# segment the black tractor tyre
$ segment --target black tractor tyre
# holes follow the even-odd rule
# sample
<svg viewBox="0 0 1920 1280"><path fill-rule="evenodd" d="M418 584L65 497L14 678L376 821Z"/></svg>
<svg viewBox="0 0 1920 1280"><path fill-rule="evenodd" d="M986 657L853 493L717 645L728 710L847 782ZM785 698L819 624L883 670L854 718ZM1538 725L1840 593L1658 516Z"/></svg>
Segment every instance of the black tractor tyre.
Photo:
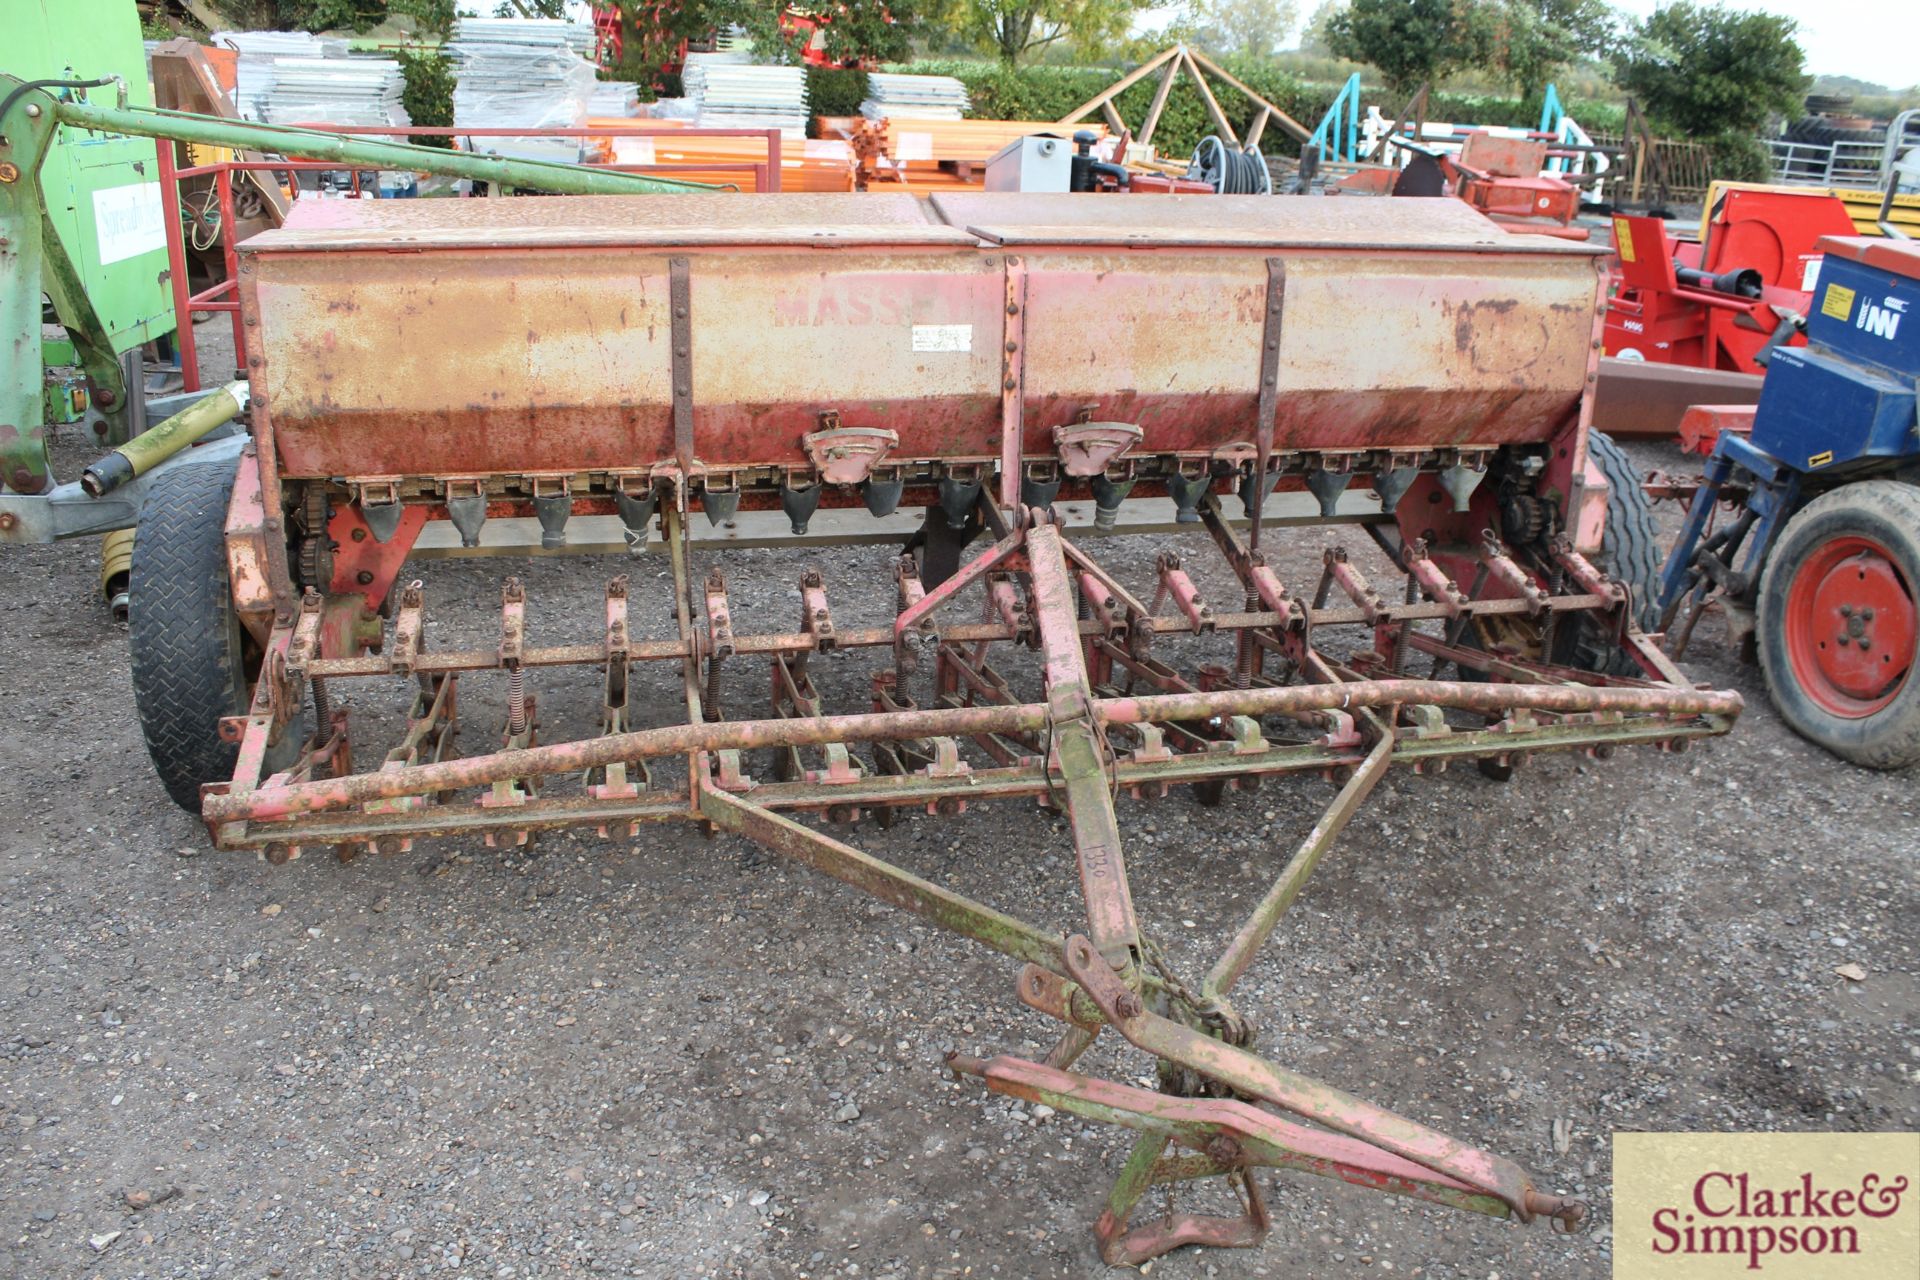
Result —
<svg viewBox="0 0 1920 1280"><path fill-rule="evenodd" d="M1920 602L1920 489L1897 480L1875 479L1845 485L1810 502L1789 520L1768 555L1758 593L1757 644L1762 674L1775 708L1794 731L1843 759L1869 768L1891 770L1920 763L1920 661L1913 630L1914 605ZM1844 571L1847 548L1872 546L1871 555L1907 597L1903 638L1882 617L1861 627L1865 638L1882 640L1878 655L1886 667L1886 685L1878 696L1851 706L1852 692L1817 686L1828 681L1816 652L1848 633L1852 646L1860 643L1845 615L1824 616L1826 602L1812 588L1828 574ZM1812 574L1796 600L1796 579Z"/></svg>
<svg viewBox="0 0 1920 1280"><path fill-rule="evenodd" d="M1651 630L1659 624L1658 586L1662 563L1651 506L1637 468L1614 441L1603 432L1591 431L1588 437L1589 456L1608 484L1607 509L1597 566L1625 585L1630 593L1632 622L1643 630ZM1552 660L1558 664L1605 674L1636 676L1645 674L1597 618L1578 614L1557 629Z"/></svg>
<svg viewBox="0 0 1920 1280"><path fill-rule="evenodd" d="M129 577L129 643L135 703L149 755L167 794L184 810L199 812L201 784L231 778L239 747L220 738L219 720L247 711L251 676L259 666L258 649L233 608L223 530L237 469L230 463L174 465L156 476L139 515ZM291 728L281 742L299 741Z"/></svg>

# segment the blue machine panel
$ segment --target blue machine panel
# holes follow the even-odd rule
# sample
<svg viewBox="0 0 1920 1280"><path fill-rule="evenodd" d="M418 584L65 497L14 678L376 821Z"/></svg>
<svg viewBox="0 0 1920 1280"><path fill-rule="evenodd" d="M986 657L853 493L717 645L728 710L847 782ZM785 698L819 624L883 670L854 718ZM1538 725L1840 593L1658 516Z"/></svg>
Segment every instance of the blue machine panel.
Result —
<svg viewBox="0 0 1920 1280"><path fill-rule="evenodd" d="M1848 358L1873 364L1911 378L1920 370L1920 281L1830 253L1824 258L1807 328L1808 343Z"/></svg>
<svg viewBox="0 0 1920 1280"><path fill-rule="evenodd" d="M1751 437L1752 445L1798 470L1814 473L1860 460L1920 455L1920 404L1916 400L1916 371L1920 371L1920 281L1830 253L1825 260L1807 326L1807 348L1777 348L1772 354Z"/></svg>

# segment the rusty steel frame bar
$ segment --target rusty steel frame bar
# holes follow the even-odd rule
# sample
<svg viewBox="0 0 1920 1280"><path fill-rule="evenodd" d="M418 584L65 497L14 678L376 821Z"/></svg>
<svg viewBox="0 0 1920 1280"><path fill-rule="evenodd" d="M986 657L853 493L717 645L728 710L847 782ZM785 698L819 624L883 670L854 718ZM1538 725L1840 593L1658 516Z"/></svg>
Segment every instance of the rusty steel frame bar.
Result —
<svg viewBox="0 0 1920 1280"><path fill-rule="evenodd" d="M487 785L516 777L580 772L598 766L697 752L944 736L969 737L997 733L1042 733L1050 727L1047 704L1030 703L784 719L684 724L351 777L210 797L203 811L209 822L263 821L404 796ZM1728 692L1591 685L1531 685L1415 680L1367 680L1343 683L1091 699L1091 720L1105 727L1233 716L1297 716L1304 713L1419 704L1496 715L1515 710L1576 714L1629 712L1732 720L1743 707L1741 696ZM1684 725L1665 725L1664 736L1686 736Z"/></svg>
<svg viewBox="0 0 1920 1280"><path fill-rule="evenodd" d="M1222 996L1237 982L1305 885L1306 880L1384 775L1393 758L1393 735L1383 735L1341 790L1206 977L1201 991L1208 996Z"/></svg>
<svg viewBox="0 0 1920 1280"><path fill-rule="evenodd" d="M1214 1148L1220 1172L1240 1161L1327 1177L1495 1217L1510 1217L1511 1209L1496 1198L1474 1192L1468 1185L1352 1139L1309 1129L1237 1100L1182 1098L1098 1079L1004 1056L984 1061L953 1054L948 1065L959 1074L979 1078L994 1092L1157 1135L1203 1154ZM1231 1136L1242 1150L1225 1149L1215 1140L1223 1134ZM1190 1169L1182 1170L1179 1177L1208 1176Z"/></svg>

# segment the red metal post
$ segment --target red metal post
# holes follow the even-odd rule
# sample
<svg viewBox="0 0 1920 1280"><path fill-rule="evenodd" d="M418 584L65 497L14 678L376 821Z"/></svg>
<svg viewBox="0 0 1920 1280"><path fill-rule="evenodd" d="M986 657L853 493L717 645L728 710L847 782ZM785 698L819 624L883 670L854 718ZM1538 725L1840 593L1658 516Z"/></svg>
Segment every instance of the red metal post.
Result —
<svg viewBox="0 0 1920 1280"><path fill-rule="evenodd" d="M198 391L200 386L188 286L184 238L181 222L181 201L171 140L157 139L156 144L159 177L162 189L162 208L169 266L169 280L176 318L176 342L179 351L184 391Z"/></svg>
<svg viewBox="0 0 1920 1280"><path fill-rule="evenodd" d="M248 361L242 318L238 303L237 283L239 276L235 242L237 228L232 189L233 169L223 164L217 172L216 178L221 225L220 232L226 276L224 290L232 307L231 314L236 379L247 378Z"/></svg>

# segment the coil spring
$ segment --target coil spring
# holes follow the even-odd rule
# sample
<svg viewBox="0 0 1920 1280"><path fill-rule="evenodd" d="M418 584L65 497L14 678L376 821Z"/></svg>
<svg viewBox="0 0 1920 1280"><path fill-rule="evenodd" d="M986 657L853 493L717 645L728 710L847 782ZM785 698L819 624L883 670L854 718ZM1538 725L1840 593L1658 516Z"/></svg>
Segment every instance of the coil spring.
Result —
<svg viewBox="0 0 1920 1280"><path fill-rule="evenodd" d="M315 733L318 746L323 747L330 743L332 735L332 721L330 696L324 680L319 678L311 678L310 683L312 700L315 718Z"/></svg>
<svg viewBox="0 0 1920 1280"><path fill-rule="evenodd" d="M508 684L508 734L517 738L526 731L527 723L525 701L525 680L523 668L516 665L510 669Z"/></svg>
<svg viewBox="0 0 1920 1280"><path fill-rule="evenodd" d="M1402 619L1396 634L1391 659L1391 671L1396 677L1404 674L1406 660L1412 623L1411 619ZM1417 580L1409 574L1405 596L1405 604L1412 605L1419 601L1420 591Z"/></svg>

